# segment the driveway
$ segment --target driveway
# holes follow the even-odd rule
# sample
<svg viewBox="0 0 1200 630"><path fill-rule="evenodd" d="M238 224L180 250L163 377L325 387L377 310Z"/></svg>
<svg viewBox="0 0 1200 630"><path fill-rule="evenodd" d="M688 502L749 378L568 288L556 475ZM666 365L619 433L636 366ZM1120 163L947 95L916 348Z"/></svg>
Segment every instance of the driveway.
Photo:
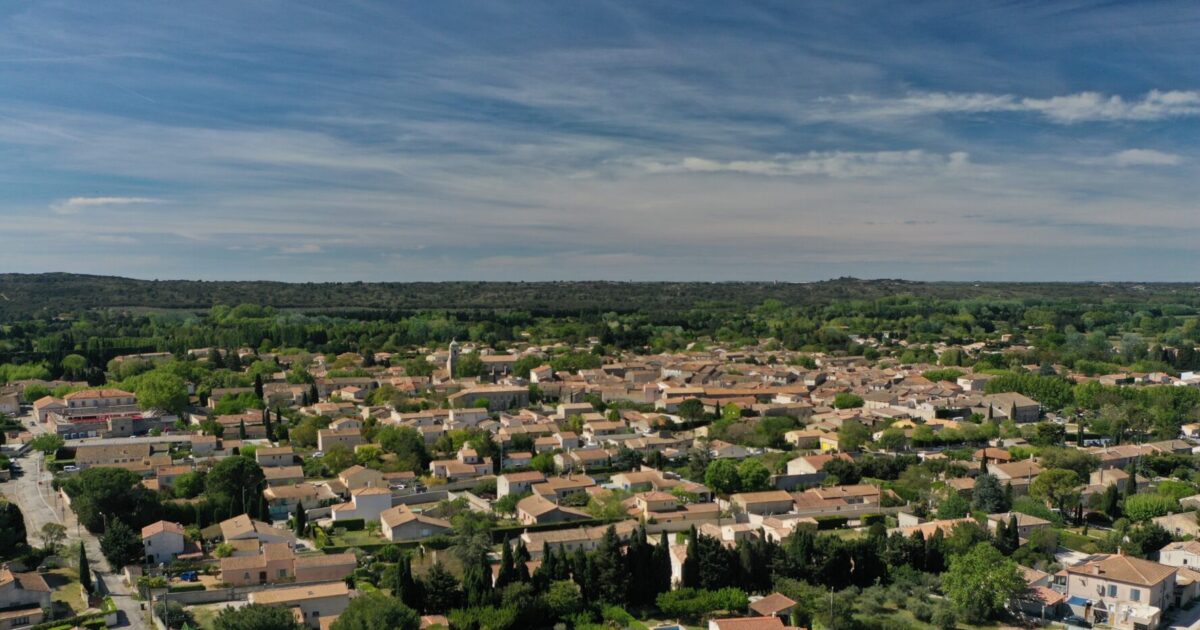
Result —
<svg viewBox="0 0 1200 630"><path fill-rule="evenodd" d="M1200 630L1200 605L1195 605L1189 610L1185 610L1179 611L1175 618L1163 627L1169 630Z"/></svg>

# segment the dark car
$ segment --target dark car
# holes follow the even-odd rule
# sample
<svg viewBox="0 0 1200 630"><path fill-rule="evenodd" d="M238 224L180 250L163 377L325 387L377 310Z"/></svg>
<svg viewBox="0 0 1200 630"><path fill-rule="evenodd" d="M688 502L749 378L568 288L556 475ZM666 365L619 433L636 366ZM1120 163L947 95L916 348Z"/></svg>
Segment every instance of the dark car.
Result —
<svg viewBox="0 0 1200 630"><path fill-rule="evenodd" d="M1069 626L1085 628L1092 628L1092 624L1084 619L1080 617L1072 615L1064 618L1063 622Z"/></svg>

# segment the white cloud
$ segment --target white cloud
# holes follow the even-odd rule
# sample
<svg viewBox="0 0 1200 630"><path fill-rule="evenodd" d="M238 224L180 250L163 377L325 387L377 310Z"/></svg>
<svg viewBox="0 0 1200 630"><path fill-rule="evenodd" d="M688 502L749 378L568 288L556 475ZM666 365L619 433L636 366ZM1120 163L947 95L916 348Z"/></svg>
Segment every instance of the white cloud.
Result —
<svg viewBox="0 0 1200 630"><path fill-rule="evenodd" d="M1182 156L1150 149L1129 149L1110 156L1111 161L1120 167L1137 166L1174 166L1180 164L1183 160Z"/></svg>
<svg viewBox="0 0 1200 630"><path fill-rule="evenodd" d="M1127 99L1119 95L1110 95L1089 91L1047 98L1035 98L1006 94L970 93L915 93L892 99L860 95L837 99L822 99L830 108L821 117L832 119L862 119L911 117L949 113L1027 112L1040 114L1051 122L1067 124L1095 121L1144 121L1200 115L1200 91L1171 90L1167 91L1153 90L1139 98Z"/></svg>
<svg viewBox="0 0 1200 630"><path fill-rule="evenodd" d="M160 199L141 197L73 197L50 206L51 211L57 214L69 215L79 213L83 208L104 206L161 203Z"/></svg>
<svg viewBox="0 0 1200 630"><path fill-rule="evenodd" d="M321 246L318 243L306 243L291 245L286 245L279 248L280 253L285 254L306 254L319 253L323 251Z"/></svg>
<svg viewBox="0 0 1200 630"><path fill-rule="evenodd" d="M919 150L903 151L859 152L842 151L826 152L811 152L801 155L780 155L769 159L721 161L697 157L686 157L677 161L644 161L638 163L650 173L738 173L769 176L822 176L836 178L873 177L900 174L938 173L969 165L968 153L958 152L943 155Z"/></svg>

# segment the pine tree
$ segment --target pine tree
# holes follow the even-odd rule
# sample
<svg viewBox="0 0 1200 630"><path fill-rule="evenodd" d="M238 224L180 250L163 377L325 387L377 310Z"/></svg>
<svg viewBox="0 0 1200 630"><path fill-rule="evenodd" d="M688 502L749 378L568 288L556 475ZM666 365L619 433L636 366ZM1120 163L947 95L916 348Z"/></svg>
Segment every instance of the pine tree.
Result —
<svg viewBox="0 0 1200 630"><path fill-rule="evenodd" d="M307 528L307 515L302 503L297 503L297 504L294 516L294 529L297 537L303 537Z"/></svg>
<svg viewBox="0 0 1200 630"><path fill-rule="evenodd" d="M92 593L93 589L93 584L90 564L86 555L86 550L82 540L79 544L78 563L78 569L80 584L85 593Z"/></svg>

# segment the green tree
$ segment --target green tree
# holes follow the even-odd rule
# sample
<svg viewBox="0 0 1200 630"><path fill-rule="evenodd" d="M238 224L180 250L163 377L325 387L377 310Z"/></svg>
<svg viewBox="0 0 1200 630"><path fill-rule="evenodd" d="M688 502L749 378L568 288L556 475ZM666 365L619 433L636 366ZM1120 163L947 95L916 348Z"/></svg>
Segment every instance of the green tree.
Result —
<svg viewBox="0 0 1200 630"><path fill-rule="evenodd" d="M1011 506L1007 505L1004 492L995 476L984 472L977 477L972 495L972 508L991 514L1007 511Z"/></svg>
<svg viewBox="0 0 1200 630"><path fill-rule="evenodd" d="M737 470L740 483L740 488L744 491L758 491L767 489L770 485L770 471L764 466L762 462L756 459L746 459L739 465Z"/></svg>
<svg viewBox="0 0 1200 630"><path fill-rule="evenodd" d="M144 559L144 549L140 534L135 532L119 518L113 518L108 520L108 526L100 540L101 550L108 562L110 567L115 571L129 565L136 564L140 565Z"/></svg>
<svg viewBox="0 0 1200 630"><path fill-rule="evenodd" d="M732 459L716 459L709 464L704 476L705 484L716 493L723 494L729 494L739 492L741 481L737 465Z"/></svg>
<svg viewBox="0 0 1200 630"><path fill-rule="evenodd" d="M200 495L205 489L205 481L206 473L201 470L194 470L182 474L177 477L171 487L173 493L177 498L188 499L194 498Z"/></svg>
<svg viewBox="0 0 1200 630"><path fill-rule="evenodd" d="M341 613L331 626L331 630L418 630L420 626L420 617L418 613L402 603L398 598L388 596L378 591L359 596L352 600L345 610Z"/></svg>
<svg viewBox="0 0 1200 630"><path fill-rule="evenodd" d="M88 364L86 357L76 354L68 354L59 362L64 372L64 377L73 380L77 380L84 376L87 370Z"/></svg>
<svg viewBox="0 0 1200 630"><path fill-rule="evenodd" d="M93 584L90 563L87 557L85 547L82 541L78 544L78 555L77 566L81 587L85 593L93 593Z"/></svg>
<svg viewBox="0 0 1200 630"><path fill-rule="evenodd" d="M205 482L205 495L219 511L230 516L245 513L255 516L260 516L259 509L261 495L265 482L265 477L261 468L255 461L241 457L230 457L221 460L209 470Z"/></svg>
<svg viewBox="0 0 1200 630"><path fill-rule="evenodd" d="M446 568L441 562L436 562L426 574L422 580L423 591L426 595L425 603L426 607L424 612L443 614L458 606L462 599L462 592L458 580Z"/></svg>
<svg viewBox="0 0 1200 630"><path fill-rule="evenodd" d="M848 420L838 429L839 450L849 452L858 451L863 445L868 443L871 439L871 433L869 429L860 422L856 420Z"/></svg>
<svg viewBox="0 0 1200 630"><path fill-rule="evenodd" d="M31 448L42 452L48 456L54 455L61 448L65 445L65 440L56 434L46 433L37 436L30 441Z"/></svg>
<svg viewBox="0 0 1200 630"><path fill-rule="evenodd" d="M571 580L559 580L551 583L543 598L553 618L561 620L568 620L584 608L584 601L578 584Z"/></svg>
<svg viewBox="0 0 1200 630"><path fill-rule="evenodd" d="M1125 499L1123 509L1125 516L1131 520L1139 522L1146 521L1159 516L1164 516L1179 508L1179 503L1170 497L1154 494L1138 494Z"/></svg>
<svg viewBox="0 0 1200 630"><path fill-rule="evenodd" d="M693 398L682 401L678 406L678 412L680 416L689 421L696 421L704 416L704 405L702 401Z"/></svg>
<svg viewBox="0 0 1200 630"><path fill-rule="evenodd" d="M969 512L971 504L956 491L951 490L947 496L938 505L938 518L943 519L953 519L965 517Z"/></svg>
<svg viewBox="0 0 1200 630"><path fill-rule="evenodd" d="M82 524L92 532L102 531L105 518L114 518L118 516L139 528L159 519L161 507L158 495L141 484L141 477L131 471L119 468L93 467L69 477L61 485L71 499L71 507Z"/></svg>
<svg viewBox="0 0 1200 630"><path fill-rule="evenodd" d="M1080 483L1079 476L1073 471L1065 469L1048 469L1039 474L1030 485L1029 493L1031 497L1048 501L1052 505L1064 513L1070 508L1073 508L1080 498L1078 487Z"/></svg>
<svg viewBox="0 0 1200 630"><path fill-rule="evenodd" d="M979 542L969 552L951 558L949 569L942 577L942 589L966 620L972 623L982 623L997 616L1014 596L1024 590L1026 585L1014 561L1005 557L992 545Z"/></svg>
<svg viewBox="0 0 1200 630"><path fill-rule="evenodd" d="M136 395L139 406L143 409L155 409L173 413L178 413L182 412L188 401L187 387L183 379L176 375L168 372L156 370L137 376Z"/></svg>
<svg viewBox="0 0 1200 630"><path fill-rule="evenodd" d="M297 622L291 611L284 607L259 604L250 604L245 606L222 608L213 620L212 625L213 630L303 630L304 626Z"/></svg>
<svg viewBox="0 0 1200 630"><path fill-rule="evenodd" d="M835 395L833 402L833 406L838 409L861 408L864 404L864 399L860 396L854 394L842 392Z"/></svg>
<svg viewBox="0 0 1200 630"><path fill-rule="evenodd" d="M42 547L52 553L56 553L61 544L66 538L66 527L58 523L48 522L43 525L38 536L42 539Z"/></svg>
<svg viewBox="0 0 1200 630"><path fill-rule="evenodd" d="M14 559L28 550L27 532L22 511L19 506L3 497L0 497L0 560Z"/></svg>
<svg viewBox="0 0 1200 630"><path fill-rule="evenodd" d="M410 427L388 425L380 429L376 436L376 440L384 451L395 455L401 469L416 472L422 472L427 468L430 458L423 436L415 429Z"/></svg>

